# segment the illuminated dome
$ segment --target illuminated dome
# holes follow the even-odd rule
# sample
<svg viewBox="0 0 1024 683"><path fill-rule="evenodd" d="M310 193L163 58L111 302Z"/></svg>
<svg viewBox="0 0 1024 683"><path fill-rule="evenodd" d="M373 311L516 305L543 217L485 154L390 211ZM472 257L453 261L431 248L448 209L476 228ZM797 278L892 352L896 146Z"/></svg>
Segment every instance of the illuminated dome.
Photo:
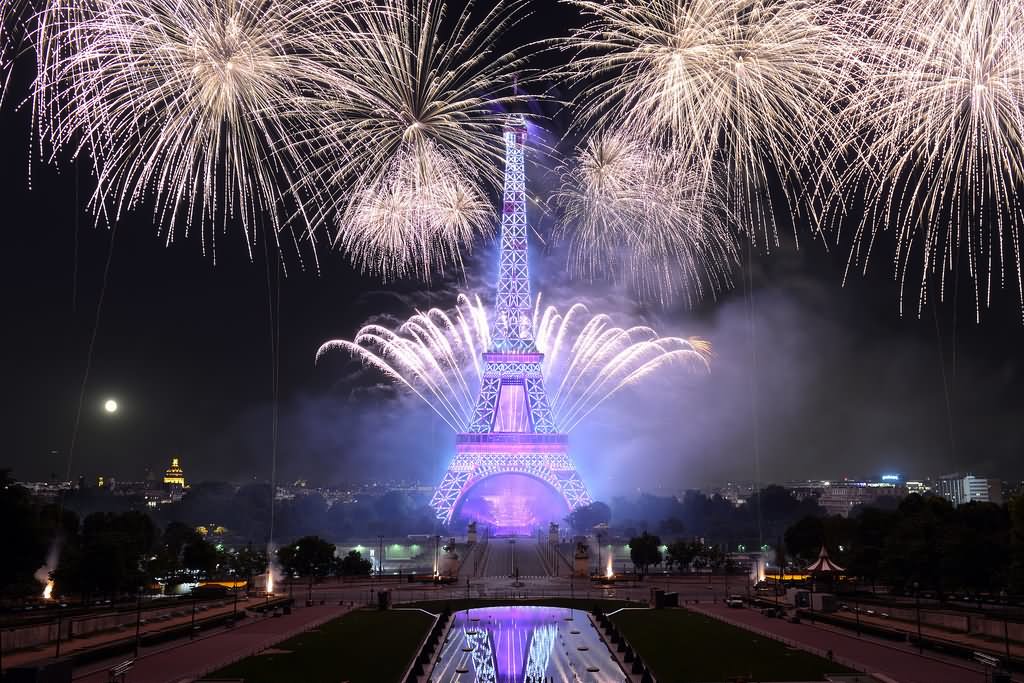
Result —
<svg viewBox="0 0 1024 683"><path fill-rule="evenodd" d="M168 485L185 486L185 480L183 470L179 463L179 458L172 458L171 465L165 472L163 483Z"/></svg>

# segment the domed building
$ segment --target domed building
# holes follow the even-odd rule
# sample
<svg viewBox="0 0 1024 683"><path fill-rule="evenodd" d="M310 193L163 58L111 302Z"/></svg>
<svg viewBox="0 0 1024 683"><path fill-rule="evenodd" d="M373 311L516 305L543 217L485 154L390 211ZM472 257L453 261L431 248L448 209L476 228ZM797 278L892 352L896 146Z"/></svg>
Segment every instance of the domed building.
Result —
<svg viewBox="0 0 1024 683"><path fill-rule="evenodd" d="M182 488L186 487L184 472L180 464L180 459L176 457L172 458L170 467L165 472L163 482L165 485L178 486Z"/></svg>

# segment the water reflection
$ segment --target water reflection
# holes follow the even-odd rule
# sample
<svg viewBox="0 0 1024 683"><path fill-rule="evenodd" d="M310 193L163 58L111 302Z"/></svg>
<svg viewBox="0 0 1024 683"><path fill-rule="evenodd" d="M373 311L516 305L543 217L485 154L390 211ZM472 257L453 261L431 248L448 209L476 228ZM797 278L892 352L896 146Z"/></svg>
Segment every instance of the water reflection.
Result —
<svg viewBox="0 0 1024 683"><path fill-rule="evenodd" d="M611 683L626 679L584 612L559 608L528 606L510 606L474 609L457 615L430 679L442 683L547 683L551 681L579 681Z"/></svg>

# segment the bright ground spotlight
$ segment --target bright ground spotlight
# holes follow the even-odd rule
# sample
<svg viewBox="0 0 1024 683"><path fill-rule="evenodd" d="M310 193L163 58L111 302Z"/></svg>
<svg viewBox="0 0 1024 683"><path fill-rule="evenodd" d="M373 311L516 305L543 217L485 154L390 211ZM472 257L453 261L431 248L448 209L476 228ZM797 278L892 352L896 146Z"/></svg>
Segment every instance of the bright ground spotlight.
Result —
<svg viewBox="0 0 1024 683"><path fill-rule="evenodd" d="M119 408L117 401L113 399L107 399L104 404L104 409L108 414L113 414L117 412Z"/></svg>

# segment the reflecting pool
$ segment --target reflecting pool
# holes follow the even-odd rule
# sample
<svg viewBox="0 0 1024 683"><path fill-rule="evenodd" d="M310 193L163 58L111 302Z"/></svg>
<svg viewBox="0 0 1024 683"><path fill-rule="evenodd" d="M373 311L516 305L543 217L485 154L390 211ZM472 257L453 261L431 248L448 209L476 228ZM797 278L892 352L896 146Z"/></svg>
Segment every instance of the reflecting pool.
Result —
<svg viewBox="0 0 1024 683"><path fill-rule="evenodd" d="M457 614L430 678L436 683L547 683L551 681L577 681L591 683L620 683L627 679L584 611L561 608L530 606L507 606L471 609Z"/></svg>

